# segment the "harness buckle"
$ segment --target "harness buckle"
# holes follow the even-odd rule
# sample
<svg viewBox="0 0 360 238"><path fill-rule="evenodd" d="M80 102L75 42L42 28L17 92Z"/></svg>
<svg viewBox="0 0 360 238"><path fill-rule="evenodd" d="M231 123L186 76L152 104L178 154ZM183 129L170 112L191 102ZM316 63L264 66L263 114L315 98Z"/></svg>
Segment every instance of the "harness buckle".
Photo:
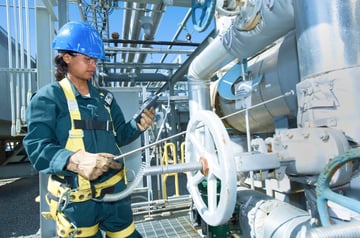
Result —
<svg viewBox="0 0 360 238"><path fill-rule="evenodd" d="M69 137L74 138L82 138L84 137L83 130L79 129L72 129L74 130L69 130Z"/></svg>
<svg viewBox="0 0 360 238"><path fill-rule="evenodd" d="M106 131L109 131L113 129L112 126L111 121L107 120L106 123Z"/></svg>
<svg viewBox="0 0 360 238"><path fill-rule="evenodd" d="M72 222L70 223L73 228L73 231L69 234L69 238L73 238L78 234L80 234L78 232L79 230L77 226L73 223Z"/></svg>

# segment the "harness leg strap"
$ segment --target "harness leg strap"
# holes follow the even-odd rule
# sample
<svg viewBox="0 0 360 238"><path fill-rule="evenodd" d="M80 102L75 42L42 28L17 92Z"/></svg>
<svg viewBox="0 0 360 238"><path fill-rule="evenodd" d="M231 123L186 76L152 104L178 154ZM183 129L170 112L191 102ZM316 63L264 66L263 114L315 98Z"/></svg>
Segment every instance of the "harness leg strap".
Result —
<svg viewBox="0 0 360 238"><path fill-rule="evenodd" d="M106 235L111 238L121 238L130 236L135 230L135 227L134 220L128 227L120 231L114 232L106 231Z"/></svg>

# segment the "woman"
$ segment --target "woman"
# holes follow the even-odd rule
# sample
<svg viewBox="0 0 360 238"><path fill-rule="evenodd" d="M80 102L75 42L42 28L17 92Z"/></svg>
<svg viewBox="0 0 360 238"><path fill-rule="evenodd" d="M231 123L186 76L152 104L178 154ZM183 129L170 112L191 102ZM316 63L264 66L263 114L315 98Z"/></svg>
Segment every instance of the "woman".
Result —
<svg viewBox="0 0 360 238"><path fill-rule="evenodd" d="M47 200L50 207L50 212L44 215L55 220L57 233L61 237L102 237L100 229L106 232L107 237L142 237L135 229L133 220L131 206L129 197L117 202L106 203L98 202L92 198L99 198L108 193L116 193L121 191L125 188L123 163L114 161L112 157L121 153L119 147L128 144L134 140L153 123L155 110L145 110L139 123L132 120L126 123L123 113L111 93L104 89L97 88L91 84L91 80L96 70L96 63L98 59L105 59L105 55L103 43L98 32L88 24L80 22L68 22L60 30L53 43L53 49L58 51L55 61L57 67L55 74L57 81L40 89L32 98L26 113L28 131L23 143L29 158L35 168L41 172L51 174L49 178Z"/></svg>

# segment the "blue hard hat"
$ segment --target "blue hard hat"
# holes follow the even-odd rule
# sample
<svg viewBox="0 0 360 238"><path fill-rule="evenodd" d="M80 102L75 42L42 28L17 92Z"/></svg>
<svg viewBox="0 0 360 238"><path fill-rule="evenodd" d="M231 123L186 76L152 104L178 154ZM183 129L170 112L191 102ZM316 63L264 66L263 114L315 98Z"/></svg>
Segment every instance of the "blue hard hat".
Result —
<svg viewBox="0 0 360 238"><path fill-rule="evenodd" d="M101 59L106 60L104 46L100 35L98 31L89 24L82 22L70 21L61 27L57 35L52 43L52 48L59 51L71 51L80 53L93 58Z"/></svg>

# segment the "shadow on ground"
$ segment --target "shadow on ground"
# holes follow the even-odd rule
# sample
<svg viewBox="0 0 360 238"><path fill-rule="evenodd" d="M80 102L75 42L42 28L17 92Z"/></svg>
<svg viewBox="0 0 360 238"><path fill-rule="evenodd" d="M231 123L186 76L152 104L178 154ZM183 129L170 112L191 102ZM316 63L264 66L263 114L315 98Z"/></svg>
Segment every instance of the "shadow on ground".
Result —
<svg viewBox="0 0 360 238"><path fill-rule="evenodd" d="M1 214L0 231L0 238L22 237L36 234L40 226L40 218L39 203L35 202L35 198L39 195L39 180L37 175L29 177L23 178L1 185L2 180L0 180L0 210Z"/></svg>

